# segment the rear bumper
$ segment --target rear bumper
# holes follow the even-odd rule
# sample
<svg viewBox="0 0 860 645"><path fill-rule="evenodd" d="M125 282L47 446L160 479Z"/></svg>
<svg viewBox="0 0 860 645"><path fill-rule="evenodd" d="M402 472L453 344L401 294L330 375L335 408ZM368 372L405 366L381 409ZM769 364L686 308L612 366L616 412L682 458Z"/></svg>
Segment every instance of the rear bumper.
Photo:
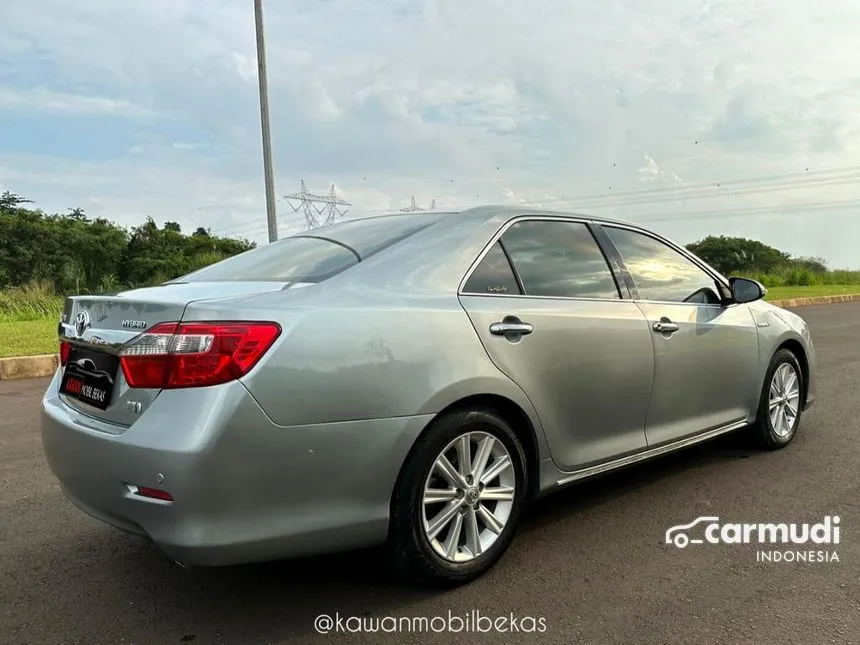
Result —
<svg viewBox="0 0 860 645"><path fill-rule="evenodd" d="M97 519L131 533L147 536L172 558L190 565L217 566L316 554L378 544L386 539L391 492L403 461L430 417L423 416L286 427L274 425L239 382L216 387L162 392L145 414L130 428L115 435L98 430L98 423L67 406L57 395L58 378L54 379L42 400L41 425L43 448L48 464L72 503ZM175 501L165 502L137 496L129 486L145 486L168 491Z"/></svg>

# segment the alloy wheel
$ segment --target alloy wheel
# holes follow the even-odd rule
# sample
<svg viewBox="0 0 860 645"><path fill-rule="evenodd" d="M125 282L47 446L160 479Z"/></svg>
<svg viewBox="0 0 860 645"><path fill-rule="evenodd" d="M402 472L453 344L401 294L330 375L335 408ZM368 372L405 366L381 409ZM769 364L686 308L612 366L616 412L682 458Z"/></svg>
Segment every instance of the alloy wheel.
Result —
<svg viewBox="0 0 860 645"><path fill-rule="evenodd" d="M780 437L787 437L793 429L799 413L800 399L800 382L796 369L789 363L782 363L773 374L769 392L769 415L774 432Z"/></svg>
<svg viewBox="0 0 860 645"><path fill-rule="evenodd" d="M502 441L487 432L470 432L461 435L449 443L436 458L424 486L422 502L424 532L433 550L447 561L459 563L471 561L490 549L504 531L513 510L516 488L516 476L510 453Z"/></svg>

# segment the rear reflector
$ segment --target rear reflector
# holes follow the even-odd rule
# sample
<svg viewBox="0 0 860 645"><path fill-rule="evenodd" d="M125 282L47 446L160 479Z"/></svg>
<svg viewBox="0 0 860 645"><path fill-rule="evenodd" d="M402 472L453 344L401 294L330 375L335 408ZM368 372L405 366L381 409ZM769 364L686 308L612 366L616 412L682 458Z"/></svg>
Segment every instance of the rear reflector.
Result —
<svg viewBox="0 0 860 645"><path fill-rule="evenodd" d="M281 326L271 322L208 322L204 323L161 323L134 339L119 352L123 373L130 387L166 389L209 386L224 383L245 376L281 334Z"/></svg>
<svg viewBox="0 0 860 645"><path fill-rule="evenodd" d="M171 494L169 492L157 489L146 487L137 487L135 493L141 496L164 501L174 501Z"/></svg>

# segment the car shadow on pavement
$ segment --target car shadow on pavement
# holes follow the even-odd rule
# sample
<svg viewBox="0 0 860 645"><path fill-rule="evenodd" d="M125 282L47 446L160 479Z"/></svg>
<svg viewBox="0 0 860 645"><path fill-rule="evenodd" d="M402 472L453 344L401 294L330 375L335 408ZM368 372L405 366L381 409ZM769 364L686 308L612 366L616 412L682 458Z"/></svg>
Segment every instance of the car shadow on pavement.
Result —
<svg viewBox="0 0 860 645"><path fill-rule="evenodd" d="M519 534L524 535L533 530L538 530L555 522L561 518L570 516L613 500L620 499L632 492L643 489L664 479L670 478L699 468L715 465L726 460L753 458L761 453L750 449L743 433L731 433L689 448L622 469L593 477L535 501L528 510Z"/></svg>
<svg viewBox="0 0 860 645"><path fill-rule="evenodd" d="M393 575L386 566L382 549L376 549L289 561L211 569L182 569L150 544L93 522L82 524L74 518L77 531L67 539L59 535L40 545L44 559L37 571L25 569L23 562L34 559L34 554L19 554L20 571L9 572L32 585L30 592L40 594L44 611L64 613L64 630L72 640L99 642L99 630L103 628L113 642L148 642L243 643L249 645L277 642L314 635L315 619L321 615L354 617L408 615L410 606L462 604L476 590L465 588L444 592L412 588ZM583 484L542 499L529 509L518 532L520 541L536 530L550 530L553 539L564 540L565 531L547 528L561 518L573 517L665 478L727 459L755 455L745 450L735 437L729 437ZM517 566L516 558L502 562L475 586L508 585L520 575L504 568ZM60 597L70 575L79 593L73 598L78 607L74 611L48 599Z"/></svg>

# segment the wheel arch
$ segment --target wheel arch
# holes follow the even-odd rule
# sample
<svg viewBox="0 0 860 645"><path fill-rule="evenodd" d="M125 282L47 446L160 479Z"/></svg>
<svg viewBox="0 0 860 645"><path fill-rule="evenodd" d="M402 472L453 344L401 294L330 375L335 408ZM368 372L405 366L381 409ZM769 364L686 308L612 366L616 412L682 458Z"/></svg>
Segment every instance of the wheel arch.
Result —
<svg viewBox="0 0 860 645"><path fill-rule="evenodd" d="M805 349L802 343L795 338L790 337L781 341L774 350L772 356L782 349L790 351L796 358L801 368L802 384L802 389L801 393L802 399L802 407L806 406L809 389L809 383L810 371L809 360Z"/></svg>
<svg viewBox="0 0 860 645"><path fill-rule="evenodd" d="M464 395L438 410L415 439L400 468L391 492L389 504L394 505L395 492L399 486L408 465L416 453L423 437L432 430L438 419L453 412L478 409L491 410L508 422L521 443L526 459L527 491L527 500L531 500L538 494L540 485L539 467L545 443L540 441L540 429L535 424L528 412L518 403L511 398L502 394L487 392L481 392Z"/></svg>
<svg viewBox="0 0 860 645"><path fill-rule="evenodd" d="M452 403L439 412L439 416L455 411L470 409L488 409L497 413L509 424L520 441L526 457L527 478L527 499L533 498L537 492L539 484L539 475L540 451L536 429L529 416L521 406L509 398L498 394L487 394L470 395Z"/></svg>
<svg viewBox="0 0 860 645"><path fill-rule="evenodd" d="M806 406L810 386L809 381L810 371L809 358L802 342L797 338L790 334L781 338L773 343L771 351L767 354L763 366L760 378L760 386L759 393L764 392L764 388L768 387L767 378L768 372L771 362L776 354L782 350L788 350L794 355L800 365L802 386L801 393L801 410ZM758 419L759 408L757 403L752 420Z"/></svg>

